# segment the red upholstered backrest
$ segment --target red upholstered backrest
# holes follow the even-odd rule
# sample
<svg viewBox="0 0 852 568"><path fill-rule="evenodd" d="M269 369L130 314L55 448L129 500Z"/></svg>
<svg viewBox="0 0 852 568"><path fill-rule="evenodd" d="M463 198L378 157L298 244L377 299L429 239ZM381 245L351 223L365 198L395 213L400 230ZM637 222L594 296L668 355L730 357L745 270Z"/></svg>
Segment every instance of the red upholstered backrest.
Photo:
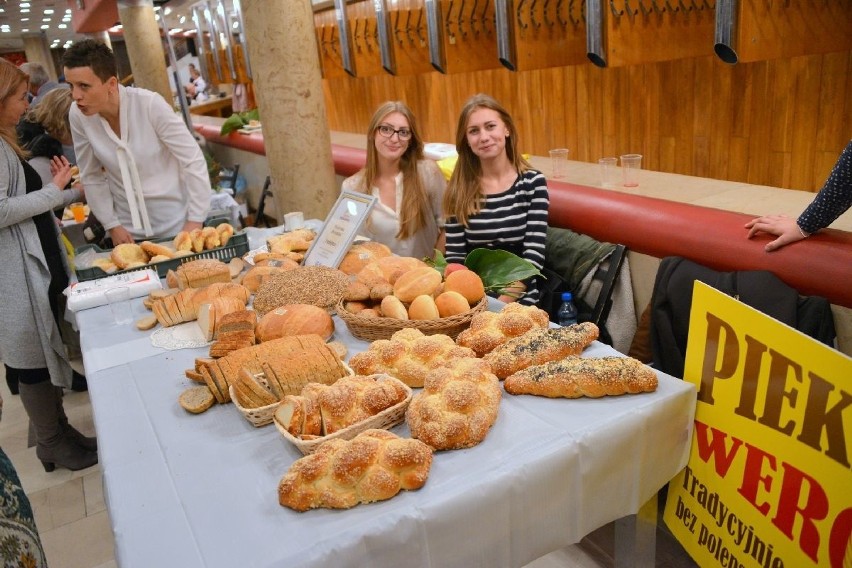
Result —
<svg viewBox="0 0 852 568"><path fill-rule="evenodd" d="M765 235L749 240L743 225L753 216L743 214L550 180L550 224L588 235L598 240L624 244L632 250L656 257L681 256L720 271L745 270L769 270L802 294L823 296L832 303L852 308L852 233L834 230L824 230L806 240L785 247L772 253L764 252L763 245L771 239ZM217 127L197 125L195 129L210 141L265 155L262 134L245 136L235 133L225 137L219 136ZM337 175L350 176L365 166L366 154L364 150L333 144L332 149Z"/></svg>

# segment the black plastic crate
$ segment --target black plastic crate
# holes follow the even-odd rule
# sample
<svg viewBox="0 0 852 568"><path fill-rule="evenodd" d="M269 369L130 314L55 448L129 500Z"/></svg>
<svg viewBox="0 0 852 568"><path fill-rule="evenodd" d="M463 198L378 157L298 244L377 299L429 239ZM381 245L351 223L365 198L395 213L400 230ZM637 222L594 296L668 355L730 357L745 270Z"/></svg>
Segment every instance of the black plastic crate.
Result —
<svg viewBox="0 0 852 568"><path fill-rule="evenodd" d="M249 251L248 237L245 232L233 234L225 246L175 258L170 260L142 266L130 269L108 273L98 267L76 268L76 274L79 281L87 281L117 274L121 274L146 269L156 269L159 277L164 278L169 270L173 270L182 264L196 259L215 259L227 262L236 257L240 257ZM108 253L110 249L105 250L95 245L83 245L75 251L75 256L93 249L96 253ZM151 240L153 242L172 245L173 238Z"/></svg>

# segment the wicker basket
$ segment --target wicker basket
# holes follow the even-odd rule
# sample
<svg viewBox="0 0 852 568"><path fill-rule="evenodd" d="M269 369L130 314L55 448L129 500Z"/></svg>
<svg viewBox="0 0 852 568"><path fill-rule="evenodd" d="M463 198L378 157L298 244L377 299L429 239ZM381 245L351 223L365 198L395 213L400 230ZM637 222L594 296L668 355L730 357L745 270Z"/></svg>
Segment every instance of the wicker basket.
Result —
<svg viewBox="0 0 852 568"><path fill-rule="evenodd" d="M395 381L408 393L403 401L366 420L354 424L331 434L311 440L303 440L292 435L277 422L274 422L281 435L296 447L305 455L313 453L322 444L332 439L351 440L359 434L369 429L388 429L404 421L406 411L412 399L413 394L412 389L397 379L387 374L372 375L376 380Z"/></svg>
<svg viewBox="0 0 852 568"><path fill-rule="evenodd" d="M245 408L240 405L235 395L233 386L229 385L229 391L231 399L234 405L246 419L255 427L261 427L269 424L273 422L273 416L279 405L280 401L274 403L266 406L254 408ZM266 388L268 386L264 373L258 373L254 375ZM344 362L341 362L347 373L350 377L356 373Z"/></svg>
<svg viewBox="0 0 852 568"><path fill-rule="evenodd" d="M426 335L443 334L455 339L458 334L469 326L470 322L474 315L485 310L488 304L488 297L484 296L471 310L457 315L435 320L405 320L383 317L379 318L362 316L348 312L343 305L343 299L337 303L337 314L346 324L350 332L354 337L367 341L373 341L379 339L388 339L397 331L404 328L416 328Z"/></svg>

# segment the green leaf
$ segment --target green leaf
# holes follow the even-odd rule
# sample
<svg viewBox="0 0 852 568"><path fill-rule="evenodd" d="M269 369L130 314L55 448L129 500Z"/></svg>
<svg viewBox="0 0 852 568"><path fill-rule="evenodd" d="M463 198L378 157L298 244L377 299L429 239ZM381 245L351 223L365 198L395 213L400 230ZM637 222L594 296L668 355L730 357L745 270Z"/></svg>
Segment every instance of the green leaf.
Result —
<svg viewBox="0 0 852 568"><path fill-rule="evenodd" d="M434 251L434 256L431 258L424 258L424 262L438 271L443 275L445 271L446 267L448 263L443 255L440 250L436 249Z"/></svg>
<svg viewBox="0 0 852 568"><path fill-rule="evenodd" d="M500 292L511 283L529 278L536 275L541 276L540 272L532 263L505 250L479 248L470 252L465 259L465 266L479 275L487 291L493 291Z"/></svg>
<svg viewBox="0 0 852 568"><path fill-rule="evenodd" d="M224 136L229 134L234 131L238 130L244 126L247 122L244 123L242 117L238 114L233 114L227 119L226 119L222 125L220 132L220 135Z"/></svg>

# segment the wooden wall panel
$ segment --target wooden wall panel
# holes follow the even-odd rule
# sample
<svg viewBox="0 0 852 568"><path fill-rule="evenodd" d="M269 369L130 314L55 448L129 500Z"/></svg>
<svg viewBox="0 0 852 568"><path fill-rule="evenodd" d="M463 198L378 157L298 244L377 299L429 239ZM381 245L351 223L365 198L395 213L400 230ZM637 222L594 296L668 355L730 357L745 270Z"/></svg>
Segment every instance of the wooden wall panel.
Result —
<svg viewBox="0 0 852 568"><path fill-rule="evenodd" d="M552 147L569 147L572 160L595 162L600 157L635 152L644 154L643 167L653 170L813 191L820 189L840 152L852 136L852 51L726 66L714 56L615 68L600 69L590 64L516 72L494 69L448 75L435 72L405 77L326 78L325 95L331 129L363 133L376 106L387 99L405 99L415 112L427 141L454 142L458 113L466 98L480 91L492 94L509 108L518 125L522 151L543 156Z"/></svg>

